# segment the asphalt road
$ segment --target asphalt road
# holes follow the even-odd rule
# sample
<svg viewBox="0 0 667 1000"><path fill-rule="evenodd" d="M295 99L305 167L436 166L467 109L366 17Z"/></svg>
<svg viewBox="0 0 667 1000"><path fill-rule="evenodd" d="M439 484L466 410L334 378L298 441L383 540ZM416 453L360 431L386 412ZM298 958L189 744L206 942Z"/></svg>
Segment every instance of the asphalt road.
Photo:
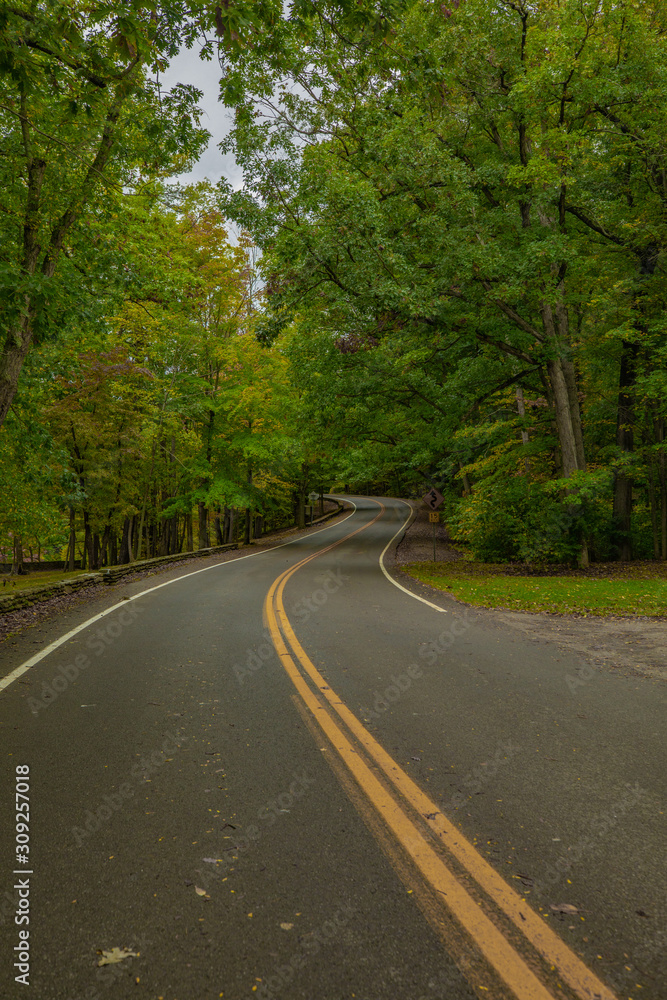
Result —
<svg viewBox="0 0 667 1000"><path fill-rule="evenodd" d="M284 546L164 582L162 576L127 584L114 611L102 603L51 620L41 642L45 646L101 613L102 618L72 635L0 691L2 858L0 893L0 996L60 1000L215 1000L349 1000L467 1000L471 998L666 998L664 689L653 681L594 670L549 644L524 641L489 618L415 584L425 603L399 589L380 570L379 556L410 513L401 501L358 499L352 516ZM31 637L0 649L4 677L40 650ZM15 789L30 799L29 831L16 842ZM14 981L27 945L30 985Z"/></svg>

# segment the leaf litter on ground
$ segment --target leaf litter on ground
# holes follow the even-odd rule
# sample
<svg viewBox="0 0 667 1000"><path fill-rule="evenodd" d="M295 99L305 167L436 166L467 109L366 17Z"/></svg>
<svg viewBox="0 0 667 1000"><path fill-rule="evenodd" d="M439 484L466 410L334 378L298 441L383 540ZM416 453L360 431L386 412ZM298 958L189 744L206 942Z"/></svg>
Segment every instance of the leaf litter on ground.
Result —
<svg viewBox="0 0 667 1000"><path fill-rule="evenodd" d="M98 954L102 956L98 962L98 966L103 966L118 963L129 957L138 957L139 953L134 952L128 949L115 947L110 950L98 950Z"/></svg>

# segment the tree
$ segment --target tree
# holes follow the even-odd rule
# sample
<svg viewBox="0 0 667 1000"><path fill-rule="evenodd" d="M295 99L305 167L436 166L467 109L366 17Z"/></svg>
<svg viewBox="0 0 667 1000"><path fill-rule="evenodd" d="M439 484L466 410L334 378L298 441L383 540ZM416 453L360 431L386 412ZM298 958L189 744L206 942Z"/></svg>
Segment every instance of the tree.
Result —
<svg viewBox="0 0 667 1000"><path fill-rule="evenodd" d="M5 195L0 218L0 427L7 416L26 357L34 342L58 335L61 326L90 307L90 294L120 278L121 263L106 244L109 233L108 221L118 213L124 187L132 186L142 173L167 174L183 168L196 157L209 135L199 127L198 93L194 87L180 84L164 95L152 73L161 71L183 43L190 46L200 30L198 5L175 0L143 7L131 2L90 4L17 0L0 11L0 122L3 136L0 160L0 185Z"/></svg>
<svg viewBox="0 0 667 1000"><path fill-rule="evenodd" d="M589 305L613 271L616 277L615 304L626 308L624 287L638 261L646 273L627 303L636 330L653 309L646 287L649 265L654 296L660 296L663 282L656 249L663 216L654 214L665 128L662 11L647 5L468 1L451 9L426 3L346 6L325 3L295 8L280 24L281 51L249 44L230 56L234 66L223 81L228 102L236 107L236 128L229 142L245 167L246 190L222 193L225 208L250 229L262 247L269 292L266 337L276 336L292 316L308 312L321 327L360 341L428 342L439 335L468 345L467 357L504 356L497 385L538 378L548 401L559 446L554 474L563 480L563 499L570 511L568 533L582 542L581 559L587 559L581 499L586 493L586 440L581 409L588 343L616 334L596 324ZM616 452L630 452L634 413L628 390L636 370L633 334L620 356ZM633 477L623 471L622 454L615 479L615 520L627 535ZM630 207L621 174L622 164L635 201ZM459 363L454 352L447 379Z"/></svg>

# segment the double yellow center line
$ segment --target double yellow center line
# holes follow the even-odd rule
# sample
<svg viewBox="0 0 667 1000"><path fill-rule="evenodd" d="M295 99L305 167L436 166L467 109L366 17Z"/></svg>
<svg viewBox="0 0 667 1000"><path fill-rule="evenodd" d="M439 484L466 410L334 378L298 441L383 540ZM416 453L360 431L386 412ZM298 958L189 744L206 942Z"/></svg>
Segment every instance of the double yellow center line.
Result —
<svg viewBox="0 0 667 1000"><path fill-rule="evenodd" d="M302 560L275 579L265 599L264 613L273 644L306 709L316 721L371 808L383 819L385 825L447 910L467 932L478 949L517 1000L553 1000L564 995L560 987L554 994L542 980L557 978L565 982L580 1000L617 1000L614 995L548 925L494 869L366 729L331 688L300 645L284 609L283 594L287 582L300 568L374 524L386 512L383 504L376 518ZM528 957L521 955L448 866L443 857L443 848L466 872L526 940Z"/></svg>

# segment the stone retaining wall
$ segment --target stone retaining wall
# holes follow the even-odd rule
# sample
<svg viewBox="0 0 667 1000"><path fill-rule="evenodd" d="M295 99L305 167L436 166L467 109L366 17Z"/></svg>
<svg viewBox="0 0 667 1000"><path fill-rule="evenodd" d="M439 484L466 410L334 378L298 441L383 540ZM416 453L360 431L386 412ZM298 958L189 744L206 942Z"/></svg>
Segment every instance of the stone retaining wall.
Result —
<svg viewBox="0 0 667 1000"><path fill-rule="evenodd" d="M112 567L74 577L68 580L22 589L12 594L0 596L0 614L28 607L57 595L68 594L102 583L113 584L124 577L154 567L162 566L175 562L212 555L238 548L237 542L183 553L147 559Z"/></svg>
<svg viewBox="0 0 667 1000"><path fill-rule="evenodd" d="M127 576L154 567L165 566L170 563L213 555L238 548L238 543L229 543L193 551L141 560L88 573L63 581L22 589L7 595L0 594L0 614L26 608L58 595L69 594L101 583L112 584ZM337 500L337 509L329 512L313 520L313 526L321 523L339 514L345 508Z"/></svg>

